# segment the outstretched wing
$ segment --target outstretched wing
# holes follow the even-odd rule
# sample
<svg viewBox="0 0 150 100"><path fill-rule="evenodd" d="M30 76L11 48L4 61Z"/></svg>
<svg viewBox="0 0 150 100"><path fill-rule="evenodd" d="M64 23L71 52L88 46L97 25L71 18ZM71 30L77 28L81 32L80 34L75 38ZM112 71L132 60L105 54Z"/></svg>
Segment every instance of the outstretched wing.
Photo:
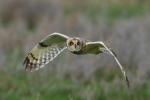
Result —
<svg viewBox="0 0 150 100"><path fill-rule="evenodd" d="M125 71L123 67L120 63L116 56L116 54L110 49L101 41L97 41L99 42L87 42L86 44L86 48L85 52L87 53L96 54L103 53L107 53L113 56L119 67L120 68L123 75L127 83L128 88L129 86L129 81Z"/></svg>
<svg viewBox="0 0 150 100"><path fill-rule="evenodd" d="M58 33L53 33L49 35L38 43L28 54L24 61L25 68L27 71L31 71L38 70L38 69L43 67L55 58L63 51L67 48L66 45L66 41L69 37L65 35Z"/></svg>

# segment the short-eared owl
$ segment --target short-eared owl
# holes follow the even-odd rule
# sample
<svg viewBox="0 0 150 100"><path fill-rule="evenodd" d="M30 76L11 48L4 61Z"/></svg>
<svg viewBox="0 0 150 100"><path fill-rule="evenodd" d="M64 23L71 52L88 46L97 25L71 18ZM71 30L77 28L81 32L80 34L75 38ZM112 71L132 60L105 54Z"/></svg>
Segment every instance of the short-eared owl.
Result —
<svg viewBox="0 0 150 100"><path fill-rule="evenodd" d="M113 56L115 60L119 66L124 76L128 86L129 86L129 82L125 71L120 63L116 57L116 56L113 51L109 48L101 41L92 42L83 40L83 39L76 37L71 37L64 35L60 33L52 33L38 43L31 51L27 56L24 61L25 69L28 71L34 71L39 69L43 67L58 56L58 55L66 49L68 49L71 53L79 55L89 54L93 54L108 53Z"/></svg>

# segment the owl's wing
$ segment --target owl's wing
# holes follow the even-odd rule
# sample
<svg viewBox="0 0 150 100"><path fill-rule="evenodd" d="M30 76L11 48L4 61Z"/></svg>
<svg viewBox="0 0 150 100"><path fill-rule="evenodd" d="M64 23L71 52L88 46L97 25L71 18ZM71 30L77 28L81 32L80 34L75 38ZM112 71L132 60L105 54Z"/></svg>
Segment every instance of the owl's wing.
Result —
<svg viewBox="0 0 150 100"><path fill-rule="evenodd" d="M108 53L113 56L119 67L120 68L123 75L127 83L128 88L129 86L129 81L125 71L123 67L120 63L116 56L116 54L110 49L101 41L97 41L99 42L87 42L86 45L86 53L98 54L101 53L107 53L108 55Z"/></svg>
<svg viewBox="0 0 150 100"><path fill-rule="evenodd" d="M67 39L69 38L68 36L58 33L53 33L49 35L39 42L28 54L24 61L25 69L27 71L31 71L38 70L38 69L43 67L55 58L63 51L67 48L65 44Z"/></svg>

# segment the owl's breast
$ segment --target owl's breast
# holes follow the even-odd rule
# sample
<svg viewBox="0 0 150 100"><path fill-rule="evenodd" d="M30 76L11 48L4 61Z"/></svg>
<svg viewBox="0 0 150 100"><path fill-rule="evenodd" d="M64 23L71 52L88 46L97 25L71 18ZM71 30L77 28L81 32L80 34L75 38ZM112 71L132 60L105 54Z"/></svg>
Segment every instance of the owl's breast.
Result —
<svg viewBox="0 0 150 100"><path fill-rule="evenodd" d="M71 51L71 53L78 55L80 55L84 54L83 51Z"/></svg>
<svg viewBox="0 0 150 100"><path fill-rule="evenodd" d="M103 52L101 51L100 51L98 46L93 46L95 45L91 46L85 46L79 51L70 51L74 54L80 55L89 54L98 54Z"/></svg>
<svg viewBox="0 0 150 100"><path fill-rule="evenodd" d="M70 52L77 55L81 55L86 54L85 50L86 52L86 48L84 47L79 51L72 51Z"/></svg>

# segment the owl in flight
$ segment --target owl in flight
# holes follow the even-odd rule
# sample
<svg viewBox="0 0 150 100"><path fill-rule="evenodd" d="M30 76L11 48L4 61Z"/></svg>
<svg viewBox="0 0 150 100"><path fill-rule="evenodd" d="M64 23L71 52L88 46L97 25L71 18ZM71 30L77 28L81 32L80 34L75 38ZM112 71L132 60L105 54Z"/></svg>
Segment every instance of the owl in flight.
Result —
<svg viewBox="0 0 150 100"><path fill-rule="evenodd" d="M39 69L42 68L51 61L55 59L58 55L66 49L72 53L77 55L94 54L106 53L111 55L112 56L113 56L119 67L120 68L123 75L127 83L128 88L129 86L129 82L128 78L124 69L118 60L114 52L109 48L101 41L91 42L92 41L87 41L78 37L70 37L66 35L59 33L52 33L39 42L28 54L24 61L25 69L27 71L31 71L31 72Z"/></svg>

